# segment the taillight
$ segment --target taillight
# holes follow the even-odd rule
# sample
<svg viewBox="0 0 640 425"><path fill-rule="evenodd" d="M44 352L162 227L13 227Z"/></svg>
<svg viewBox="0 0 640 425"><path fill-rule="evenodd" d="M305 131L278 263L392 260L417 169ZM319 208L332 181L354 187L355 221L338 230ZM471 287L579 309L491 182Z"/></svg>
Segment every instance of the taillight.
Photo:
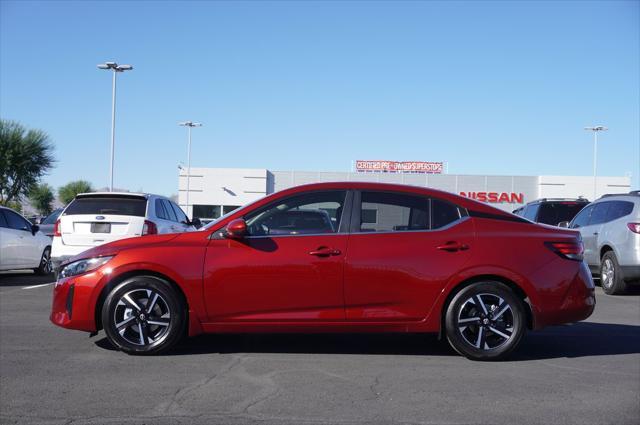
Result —
<svg viewBox="0 0 640 425"><path fill-rule="evenodd" d="M582 241L574 241L572 242L545 242L546 246L560 256L567 259L579 261L583 260L584 247Z"/></svg>
<svg viewBox="0 0 640 425"><path fill-rule="evenodd" d="M627 223L627 226L632 232L640 234L640 223Z"/></svg>
<svg viewBox="0 0 640 425"><path fill-rule="evenodd" d="M60 227L60 219L57 219L54 225L53 232L53 236L55 237L59 237L61 236Z"/></svg>
<svg viewBox="0 0 640 425"><path fill-rule="evenodd" d="M145 219L142 232L143 237L145 235L149 235L158 234L157 225L153 222Z"/></svg>

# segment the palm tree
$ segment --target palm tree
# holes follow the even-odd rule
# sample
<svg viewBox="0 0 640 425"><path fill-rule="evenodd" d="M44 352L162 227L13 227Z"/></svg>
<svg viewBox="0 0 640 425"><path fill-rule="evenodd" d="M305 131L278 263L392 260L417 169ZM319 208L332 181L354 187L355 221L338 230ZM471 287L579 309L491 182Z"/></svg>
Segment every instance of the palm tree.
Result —
<svg viewBox="0 0 640 425"><path fill-rule="evenodd" d="M53 154L53 147L47 134L41 130L27 129L18 122L6 120L0 120L0 204L6 204L19 201L22 196L27 196L30 190L38 183L39 179L51 169L55 161Z"/></svg>

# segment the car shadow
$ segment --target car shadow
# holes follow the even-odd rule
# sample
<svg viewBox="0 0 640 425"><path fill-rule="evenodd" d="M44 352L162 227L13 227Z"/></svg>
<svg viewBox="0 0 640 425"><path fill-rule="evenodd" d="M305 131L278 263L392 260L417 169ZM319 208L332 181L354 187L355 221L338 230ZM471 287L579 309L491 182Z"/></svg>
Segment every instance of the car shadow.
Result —
<svg viewBox="0 0 640 425"><path fill-rule="evenodd" d="M28 286L55 282L55 276L53 273L46 275L37 275L31 271L12 271L8 272L0 272L0 287L21 286Z"/></svg>
<svg viewBox="0 0 640 425"><path fill-rule="evenodd" d="M438 339L436 335L412 334L223 334L213 335L209 334L185 339L165 355L170 356L222 353L333 354L454 356L458 354L445 342ZM569 357L567 358L640 353L640 326L586 322L582 322L574 325L551 327L539 332L529 332L524 338L519 348L510 356L509 361L523 361ZM94 342L99 347L109 350L116 350L105 337Z"/></svg>

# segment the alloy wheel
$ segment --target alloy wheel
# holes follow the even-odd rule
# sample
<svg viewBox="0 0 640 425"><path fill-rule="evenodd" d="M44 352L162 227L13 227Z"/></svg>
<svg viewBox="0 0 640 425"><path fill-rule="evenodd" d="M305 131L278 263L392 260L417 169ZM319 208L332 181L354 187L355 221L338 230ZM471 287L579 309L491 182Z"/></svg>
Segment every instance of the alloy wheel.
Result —
<svg viewBox="0 0 640 425"><path fill-rule="evenodd" d="M610 258L605 258L602 265L601 272L601 285L608 288L612 286L614 281L615 275L615 270L613 262Z"/></svg>
<svg viewBox="0 0 640 425"><path fill-rule="evenodd" d="M511 305L504 299L498 295L487 293L480 293L469 297L461 306L457 319L458 330L460 334L466 342L477 349L484 350L490 350L498 348L502 346L510 340L514 332L514 314Z"/></svg>
<svg viewBox="0 0 640 425"><path fill-rule="evenodd" d="M41 263L41 269L44 274L49 274L51 273L53 269L51 261L51 254L49 249L45 249L42 256Z"/></svg>
<svg viewBox="0 0 640 425"><path fill-rule="evenodd" d="M138 346L144 346L161 343L168 336L171 319L171 312L167 302L160 293L149 289L135 289L125 293L119 300L114 311L114 326L116 331L125 341Z"/></svg>

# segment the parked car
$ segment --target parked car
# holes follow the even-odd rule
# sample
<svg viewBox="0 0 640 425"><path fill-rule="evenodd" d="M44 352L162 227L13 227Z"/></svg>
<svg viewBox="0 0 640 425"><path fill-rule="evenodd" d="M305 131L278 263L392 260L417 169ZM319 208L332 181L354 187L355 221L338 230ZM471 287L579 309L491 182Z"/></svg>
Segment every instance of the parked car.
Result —
<svg viewBox="0 0 640 425"><path fill-rule="evenodd" d="M51 238L53 237L55 224L58 218L62 212L64 208L58 208L51 213L46 217L41 220L39 224L40 230L42 233Z"/></svg>
<svg viewBox="0 0 640 425"><path fill-rule="evenodd" d="M171 348L185 333L192 334L223 332L439 332L460 353L472 359L491 360L504 358L518 346L526 330L589 318L595 306L594 285L586 264L582 260L583 247L578 231L541 226L474 200L435 190L401 185L350 182L313 184L284 190L241 208L195 232L143 237L109 243L89 250L63 263L54 289L51 322L62 327L93 332L103 328L109 341L119 349L132 354L154 354ZM300 218L301 211L314 224L315 233L306 233L308 222L305 218L285 229L279 224ZM325 222L327 216L335 218L336 226Z"/></svg>
<svg viewBox="0 0 640 425"><path fill-rule="evenodd" d="M603 291L608 294L622 294L626 292L629 284L638 283L640 279L640 192L634 191L627 194L605 195L582 210L570 223L564 222L560 226L578 230L581 234L585 245L584 259L593 273L599 277Z"/></svg>
<svg viewBox="0 0 640 425"><path fill-rule="evenodd" d="M176 233L195 230L194 224L187 217L180 207L168 198L157 195L137 193L98 192L79 194L61 213L54 225L52 249L52 261L56 269L61 262L90 248L121 239L139 236L169 233Z"/></svg>
<svg viewBox="0 0 640 425"><path fill-rule="evenodd" d="M530 202L512 212L534 222L556 226L561 222L566 221L571 221L585 206L589 204L589 200L582 198L543 198Z"/></svg>
<svg viewBox="0 0 640 425"><path fill-rule="evenodd" d="M51 273L52 269L50 258L51 254L51 240L39 231L39 226L32 224L23 216L11 209L0 206L0 271L13 270L33 269L37 274L44 275Z"/></svg>

